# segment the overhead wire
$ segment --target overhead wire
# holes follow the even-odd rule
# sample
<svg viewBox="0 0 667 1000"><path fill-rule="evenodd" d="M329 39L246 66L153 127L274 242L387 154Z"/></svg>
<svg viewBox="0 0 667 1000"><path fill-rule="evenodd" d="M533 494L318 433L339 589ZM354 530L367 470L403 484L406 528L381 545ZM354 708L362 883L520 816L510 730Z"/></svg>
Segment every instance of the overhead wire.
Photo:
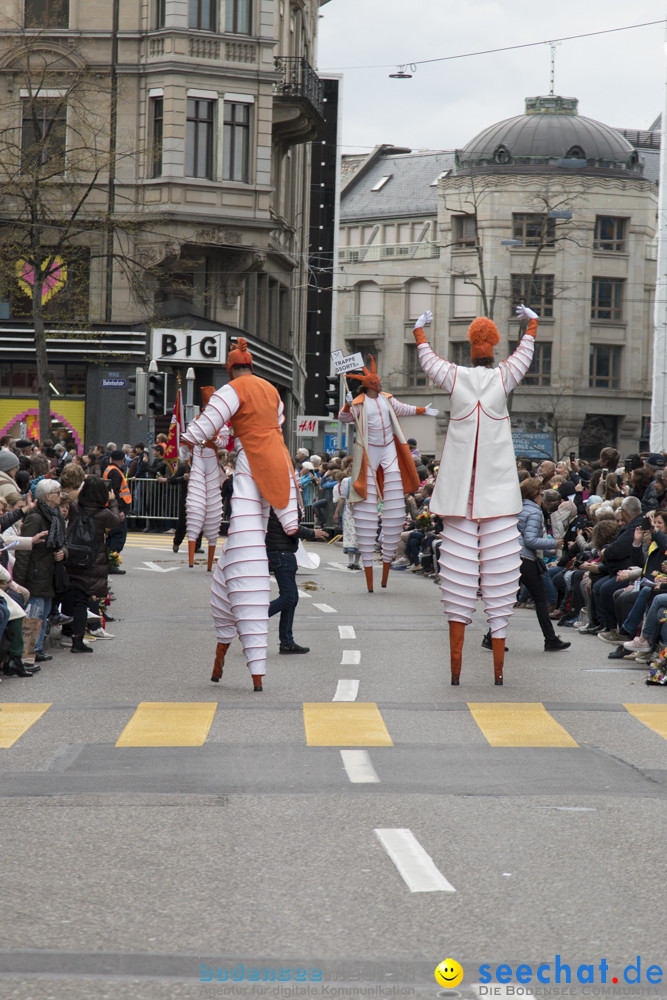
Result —
<svg viewBox="0 0 667 1000"><path fill-rule="evenodd" d="M402 60L397 63L379 64L355 66L319 68L321 73L339 71L381 69L392 68L396 65L407 66L405 65L415 66L505 52L553 44L636 29L644 27L665 24L665 18L657 20L616 27L554 38L549 38L536 41L504 46L481 50L419 60Z"/></svg>

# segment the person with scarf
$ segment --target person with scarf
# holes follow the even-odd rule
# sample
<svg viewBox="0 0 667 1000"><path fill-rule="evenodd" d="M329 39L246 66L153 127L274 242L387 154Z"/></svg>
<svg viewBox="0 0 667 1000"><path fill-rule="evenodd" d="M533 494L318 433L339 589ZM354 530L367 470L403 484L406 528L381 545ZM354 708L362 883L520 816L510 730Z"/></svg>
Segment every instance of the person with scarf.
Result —
<svg viewBox="0 0 667 1000"><path fill-rule="evenodd" d="M378 517L378 501L382 500L382 588L386 587L390 568L399 542L404 520L405 495L419 489L420 483L413 457L398 420L400 416L424 415L435 416L440 412L431 406L417 407L403 403L388 393L381 392L382 382L376 371L375 360L371 355L371 369L364 367L364 375L349 374L348 378L360 381L363 392L355 398L348 391L345 404L337 416L344 423L356 422L356 430L350 488L348 501L352 506L358 546L362 554L368 592L373 592L373 557Z"/></svg>
<svg viewBox="0 0 667 1000"><path fill-rule="evenodd" d="M31 595L26 610L26 616L41 619L42 625L35 644L35 663L51 660L53 656L45 653L43 647L51 604L56 592L55 577L57 564L63 563L67 555L65 540L65 525L60 509L61 488L57 480L43 479L36 486L35 495L36 505L23 518L21 536L35 536L47 530L46 543L28 550L17 549L13 574L15 582L29 590Z"/></svg>

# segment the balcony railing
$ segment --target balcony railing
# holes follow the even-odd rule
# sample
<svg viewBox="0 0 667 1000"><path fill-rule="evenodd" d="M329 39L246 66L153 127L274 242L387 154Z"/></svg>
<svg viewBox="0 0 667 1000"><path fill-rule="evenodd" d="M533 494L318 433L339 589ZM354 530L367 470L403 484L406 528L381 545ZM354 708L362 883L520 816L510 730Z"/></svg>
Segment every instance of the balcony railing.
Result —
<svg viewBox="0 0 667 1000"><path fill-rule="evenodd" d="M384 315L370 315L362 314L360 315L349 315L344 317L344 333L346 337L351 337L368 336L377 337L383 335L384 331Z"/></svg>
<svg viewBox="0 0 667 1000"><path fill-rule="evenodd" d="M274 94L279 97L306 100L322 118L324 113L323 85L319 78L305 58L301 57L276 57L274 61L276 70L281 73L282 79L274 84Z"/></svg>
<svg viewBox="0 0 667 1000"><path fill-rule="evenodd" d="M374 262L396 259L401 260L428 259L440 257L440 246L427 240L416 243L410 243L347 247L339 250L339 263Z"/></svg>

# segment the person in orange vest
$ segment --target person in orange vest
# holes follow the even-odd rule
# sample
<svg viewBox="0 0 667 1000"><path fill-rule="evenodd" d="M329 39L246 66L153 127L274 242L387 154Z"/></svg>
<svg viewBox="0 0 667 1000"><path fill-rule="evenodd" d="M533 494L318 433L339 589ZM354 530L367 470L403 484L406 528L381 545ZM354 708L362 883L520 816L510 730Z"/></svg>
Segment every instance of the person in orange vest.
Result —
<svg viewBox="0 0 667 1000"><path fill-rule="evenodd" d="M120 519L120 525L111 531L107 539L107 551L120 553L124 547L127 536L127 521L132 503L131 493L125 475L125 453L119 449L111 452L108 463L103 473L102 478L109 483L117 500ZM126 571L117 566L110 565L108 570L109 574L124 575Z"/></svg>
<svg viewBox="0 0 667 1000"><path fill-rule="evenodd" d="M297 492L292 463L280 429L284 421L283 405L275 386L254 375L252 357L243 338L239 339L228 355L227 368L231 381L213 393L201 414L190 423L181 441L192 446L215 440L229 423L236 439L237 457L234 475L228 536L214 573L211 591L211 608L218 639L212 681L220 681L226 652L235 635L239 634L255 691L262 691L262 679L266 672L270 580L265 538L269 512L272 506L287 535L297 534L298 528Z"/></svg>
<svg viewBox="0 0 667 1000"><path fill-rule="evenodd" d="M345 404L339 412L338 419L345 424L355 422L357 427L348 503L352 505L358 546L362 554L368 591L373 593L373 557L378 518L378 500L382 500L382 569L381 587L386 588L391 564L395 555L405 517L405 495L419 489L420 479L398 417L417 415L437 416L439 411L430 405L419 407L404 403L382 389L382 382L376 370L375 361L371 355L371 369L364 367L364 375L348 374L347 378L360 381L363 392L355 398L347 391Z"/></svg>

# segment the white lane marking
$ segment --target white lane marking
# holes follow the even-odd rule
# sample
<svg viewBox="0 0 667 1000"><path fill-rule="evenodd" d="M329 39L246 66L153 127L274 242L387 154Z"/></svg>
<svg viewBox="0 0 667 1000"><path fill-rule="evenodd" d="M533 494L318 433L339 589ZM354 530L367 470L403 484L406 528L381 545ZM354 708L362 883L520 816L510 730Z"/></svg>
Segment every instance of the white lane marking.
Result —
<svg viewBox="0 0 667 1000"><path fill-rule="evenodd" d="M342 653L341 665L358 665L361 660L361 652L358 650L344 650Z"/></svg>
<svg viewBox="0 0 667 1000"><path fill-rule="evenodd" d="M344 767L349 779L353 783L379 783L380 780L371 762L368 750L340 750Z"/></svg>
<svg viewBox="0 0 667 1000"><path fill-rule="evenodd" d="M304 589L300 588L298 588L299 595L302 596L309 598L312 598L312 594L308 591Z"/></svg>
<svg viewBox="0 0 667 1000"><path fill-rule="evenodd" d="M161 573L165 573L177 570L179 567L174 567L164 568L160 566L153 562L145 561L144 566L139 566L138 569L157 572Z"/></svg>
<svg viewBox="0 0 667 1000"><path fill-rule="evenodd" d="M340 639L352 639L356 638L356 634L353 626L345 625L344 626L338 625L339 635Z"/></svg>
<svg viewBox="0 0 667 1000"><path fill-rule="evenodd" d="M431 892L435 891L456 892L454 888L436 867L432 859L420 844L409 829L403 828L396 829L376 828L374 832L411 892Z"/></svg>
<svg viewBox="0 0 667 1000"><path fill-rule="evenodd" d="M317 608L324 613L337 613L336 609L335 609L328 605L324 604L314 603L313 607Z"/></svg>
<svg viewBox="0 0 667 1000"><path fill-rule="evenodd" d="M332 569L343 572L347 572L347 567L337 563L331 562L327 562L327 566Z"/></svg>
<svg viewBox="0 0 667 1000"><path fill-rule="evenodd" d="M332 700L335 701L342 701L351 702L355 701L358 693L359 685L359 680L346 679L338 681L336 691Z"/></svg>

